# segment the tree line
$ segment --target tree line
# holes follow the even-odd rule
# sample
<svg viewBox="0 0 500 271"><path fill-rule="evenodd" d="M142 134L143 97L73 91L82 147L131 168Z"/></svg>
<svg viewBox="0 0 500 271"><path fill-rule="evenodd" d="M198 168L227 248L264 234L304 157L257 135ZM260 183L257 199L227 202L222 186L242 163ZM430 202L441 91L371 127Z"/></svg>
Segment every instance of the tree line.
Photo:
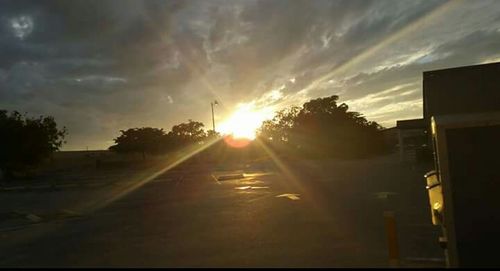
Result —
<svg viewBox="0 0 500 271"><path fill-rule="evenodd" d="M58 128L55 119L50 116L28 117L16 111L9 112L5 110L0 110L0 172L10 178L15 171L22 171L31 166L35 166L56 151L65 143L64 139L67 133L66 127Z"/></svg>
<svg viewBox="0 0 500 271"><path fill-rule="evenodd" d="M360 158L383 154L389 150L382 132L383 127L376 122L367 120L361 113L349 110L348 105L344 103L338 104L338 95L309 100L301 106L292 106L281 110L276 113L273 119L264 121L257 134L257 138L274 149L277 153L313 158ZM122 130L120 136L115 139L115 145L111 146L110 150L122 153L132 152L146 154L160 154L178 150L194 144L201 144L220 135L211 130L207 131L203 130L204 124L190 119L189 122L176 125L167 133L162 129L147 127Z"/></svg>
<svg viewBox="0 0 500 271"><path fill-rule="evenodd" d="M383 127L374 121L368 121L360 112L349 111L348 105L344 103L338 104L339 96L333 95L328 97L313 99L305 103L302 107L292 106L278 111L273 119L264 121L259 131L259 137L280 152L286 152L304 157L319 158L360 158L383 154L389 150L382 132Z"/></svg>
<svg viewBox="0 0 500 271"><path fill-rule="evenodd" d="M173 126L169 132L165 132L163 129L159 128L144 127L140 128L132 128L125 130L120 130L120 135L114 139L115 144L108 148L110 150L119 153L141 153L144 159L148 155L157 155L179 150L185 147L204 143L215 137L220 135L212 130L205 131L203 128L205 124L190 119L188 122L178 124Z"/></svg>
<svg viewBox="0 0 500 271"><path fill-rule="evenodd" d="M358 112L350 111L348 105L344 103L338 104L338 95L331 96L309 100L301 106L291 106L277 112L271 120L264 121L258 132L257 139L271 147L277 152L301 157L324 158L360 158L383 154L389 150L382 132L382 126L373 121L369 121ZM38 164L63 145L67 131L65 127L59 128L52 116L41 116L37 118L31 118L16 111L10 112L0 109L0 170L8 175L14 171ZM109 150L118 153L140 153L144 158L148 155L155 155L178 151L186 147L200 145L221 137L218 133L212 130L205 131L203 123L191 120L175 125L167 132L159 128L145 127L120 130L120 135L114 139L114 145L110 146ZM216 151L220 152L228 149L221 141L204 152ZM252 149L257 145L252 144Z"/></svg>

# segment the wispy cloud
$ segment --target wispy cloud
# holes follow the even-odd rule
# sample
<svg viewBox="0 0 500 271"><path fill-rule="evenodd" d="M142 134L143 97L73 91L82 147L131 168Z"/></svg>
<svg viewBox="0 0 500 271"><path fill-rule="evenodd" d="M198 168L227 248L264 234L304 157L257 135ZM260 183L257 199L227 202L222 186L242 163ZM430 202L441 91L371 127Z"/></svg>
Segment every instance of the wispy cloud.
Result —
<svg viewBox="0 0 500 271"><path fill-rule="evenodd" d="M51 114L70 130L68 150L95 146L102 147L121 129L147 125L168 128L181 121L196 119L207 124L211 122L209 101L216 99L221 103L216 109L216 121L223 122L244 104L252 105L253 110L269 111L292 105L299 105L312 98L336 94L353 109L387 126L394 125L396 119L419 117L421 113L421 79L422 71L458 66L500 61L500 3L494 0L474 1L451 1L345 0L269 1L249 0L137 1L133 0L39 1L15 1L5 0L0 11L0 107L25 111L35 114Z"/></svg>

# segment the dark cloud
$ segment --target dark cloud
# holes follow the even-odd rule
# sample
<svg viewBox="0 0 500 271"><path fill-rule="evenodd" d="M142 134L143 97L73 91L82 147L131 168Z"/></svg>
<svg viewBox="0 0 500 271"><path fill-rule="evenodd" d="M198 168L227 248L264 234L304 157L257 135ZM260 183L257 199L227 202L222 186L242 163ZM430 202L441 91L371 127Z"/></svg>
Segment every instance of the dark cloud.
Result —
<svg viewBox="0 0 500 271"><path fill-rule="evenodd" d="M260 105L289 104L298 101L298 93L338 67L350 62L405 28L414 24L449 2L443 1L350 0L346 1L314 0L275 1L257 0L156 1L116 0L3 0L0 14L0 107L54 116L70 129L69 148L83 148L87 145L105 147L120 129L147 125L167 128L189 118L210 122L208 101L215 98L221 101L217 117L220 122L237 103L258 100ZM309 92L309 96L340 94L342 99L353 101L353 106L366 111L375 119L382 121L394 118L399 102L406 105L410 113L398 111L397 116L408 116L418 111L419 82L422 71L455 66L475 64L498 55L500 37L498 30L500 5L493 3L479 14L474 9L479 3L468 2L459 5L459 12L476 12L474 16L459 18L452 12L446 13L448 20L438 26L444 34L424 38L427 42L401 41L376 53L377 60L366 60L353 67L354 73L328 78ZM427 54L409 61L404 60L429 46ZM281 98L265 100L271 90L280 92ZM397 86L402 86L393 92L385 92ZM387 62L402 62L392 65Z"/></svg>

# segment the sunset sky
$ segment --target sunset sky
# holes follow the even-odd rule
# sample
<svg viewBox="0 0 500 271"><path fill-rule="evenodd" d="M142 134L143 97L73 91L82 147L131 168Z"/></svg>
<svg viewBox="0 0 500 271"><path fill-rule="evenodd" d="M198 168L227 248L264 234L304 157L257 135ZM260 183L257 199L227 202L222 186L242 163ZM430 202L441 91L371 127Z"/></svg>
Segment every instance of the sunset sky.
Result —
<svg viewBox="0 0 500 271"><path fill-rule="evenodd" d="M64 150L103 149L109 147L121 129L147 126L170 129L172 125L191 119L201 121L211 130L211 102L216 99L220 103L215 108L216 124L222 132L235 123L247 121L249 127L259 125L261 120L271 117L274 111L292 104L299 105L310 99L336 94L354 110L387 127L394 127L396 119L416 118L422 116L422 71L500 61L500 1L411 1L391 0L367 1L265 0L217 1L138 1L134 0L98 1L1 1L0 8L0 109L26 111L30 116L51 115L70 132Z"/></svg>

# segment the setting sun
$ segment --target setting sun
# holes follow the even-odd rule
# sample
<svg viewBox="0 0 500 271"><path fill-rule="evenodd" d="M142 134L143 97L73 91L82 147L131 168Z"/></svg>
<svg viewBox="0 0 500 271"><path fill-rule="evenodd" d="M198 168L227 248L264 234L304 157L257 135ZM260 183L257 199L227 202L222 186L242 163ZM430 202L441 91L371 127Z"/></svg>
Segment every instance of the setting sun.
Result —
<svg viewBox="0 0 500 271"><path fill-rule="evenodd" d="M222 134L227 135L231 135L235 138L241 138L253 140L256 136L256 131L261 125L263 121L272 117L273 111L271 108L267 108L256 110L253 104L241 104L238 108L232 115L221 124L219 129Z"/></svg>

